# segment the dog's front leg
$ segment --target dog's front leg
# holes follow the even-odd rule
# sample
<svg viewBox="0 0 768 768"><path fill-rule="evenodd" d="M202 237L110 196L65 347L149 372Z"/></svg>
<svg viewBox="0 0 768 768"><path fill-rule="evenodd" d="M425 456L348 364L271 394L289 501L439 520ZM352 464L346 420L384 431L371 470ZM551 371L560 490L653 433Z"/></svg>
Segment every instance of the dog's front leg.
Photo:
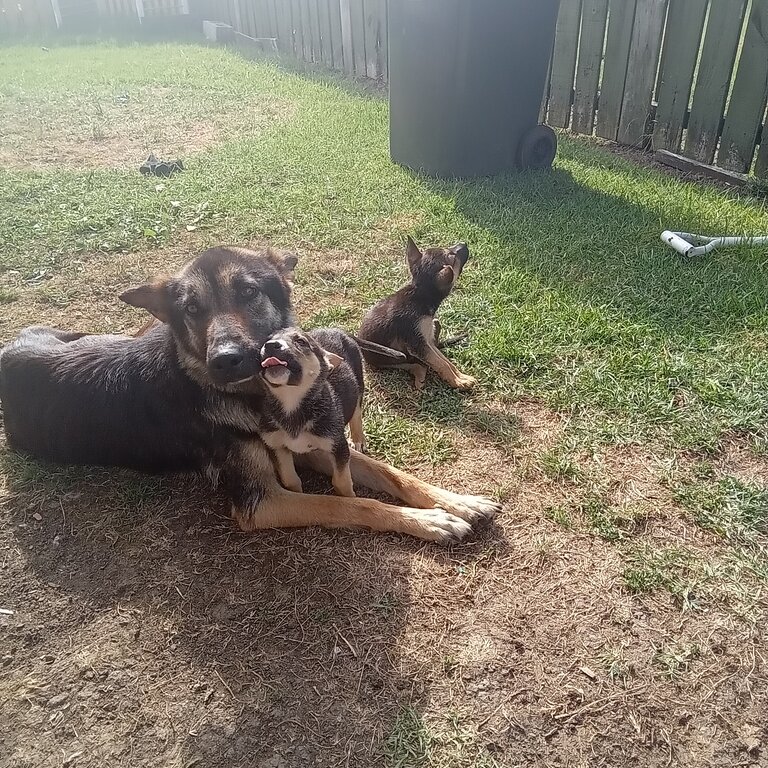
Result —
<svg viewBox="0 0 768 768"><path fill-rule="evenodd" d="M284 487L294 492L301 493L303 489L301 480L295 470L294 457L292 452L284 447L274 448L275 463L280 481Z"/></svg>
<svg viewBox="0 0 768 768"><path fill-rule="evenodd" d="M352 450L350 460L351 475L355 483L375 491L383 492L413 507L424 508L439 508L472 524L493 518L501 509L501 505L491 499L481 496L457 494L422 481L409 474L359 452ZM329 475L333 474L333 465L329 455L318 451L297 457L302 464L306 464L316 471Z"/></svg>
<svg viewBox="0 0 768 768"><path fill-rule="evenodd" d="M474 378L461 372L435 345L430 343L426 345L425 351L420 354L425 363L437 373L440 378L450 386L458 389L465 390L469 389L475 386L477 382Z"/></svg>
<svg viewBox="0 0 768 768"><path fill-rule="evenodd" d="M317 526L328 527L364 527L380 531L401 532L421 539L443 543L459 542L471 532L471 527L462 519L441 509L420 509L386 504L372 499L294 493L285 489L278 483L273 464L264 445L257 441L241 443L234 447L225 470L226 486L233 503L232 516L243 531L253 531L261 529ZM330 466L332 462L331 455L317 451L312 454L303 454L301 459L316 454L324 456Z"/></svg>

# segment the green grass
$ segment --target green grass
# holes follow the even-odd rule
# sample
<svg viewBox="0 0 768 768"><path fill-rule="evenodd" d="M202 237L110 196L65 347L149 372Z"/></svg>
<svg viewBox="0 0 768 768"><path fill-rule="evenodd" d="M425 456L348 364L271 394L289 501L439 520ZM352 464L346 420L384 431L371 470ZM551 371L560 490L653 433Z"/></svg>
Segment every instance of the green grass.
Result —
<svg viewBox="0 0 768 768"><path fill-rule="evenodd" d="M0 49L2 112L17 115L24 105L54 120L64 109L96 110L122 93L141 95L159 87L171 89L170 101L145 107L164 121L178 109L187 120L207 110L223 115L269 103L272 116L236 130L202 153L184 158L189 170L163 182L141 177L134 169L143 158L131 158L126 170L0 170L0 203L6 213L0 222L0 266L28 273L55 268L74 254L163 244L191 226L234 241L257 237L291 245L342 249L362 258L351 297L362 305L402 280L403 269L393 267L392 248L408 231L424 242L469 241L474 255L460 289L443 316L448 327L471 327L472 343L456 349L456 356L481 379L484 389L502 397L527 392L569 411L600 440L660 438L680 447L713 449L724 430L760 431L768 418L768 262L759 250L733 249L699 261L683 261L664 248L657 238L663 228L732 233L768 231L768 216L762 202L683 182L635 165L586 142L563 138L555 172L458 183L420 178L390 163L387 148L387 107L380 99L335 83L284 72L272 63L251 63L227 51L188 45L126 46L93 45L49 50L15 47ZM346 313L327 310L317 320L344 320Z"/></svg>

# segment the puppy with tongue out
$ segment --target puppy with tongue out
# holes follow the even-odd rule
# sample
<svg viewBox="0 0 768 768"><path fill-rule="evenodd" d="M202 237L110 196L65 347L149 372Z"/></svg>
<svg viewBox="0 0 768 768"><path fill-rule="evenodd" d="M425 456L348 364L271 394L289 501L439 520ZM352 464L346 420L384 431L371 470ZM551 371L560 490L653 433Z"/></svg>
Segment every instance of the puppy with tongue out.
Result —
<svg viewBox="0 0 768 768"><path fill-rule="evenodd" d="M364 388L362 355L355 341L348 334L336 329L319 329L306 333L294 327L275 333L261 348L261 373L265 383L271 407L264 409L260 430L262 439L271 450L280 481L289 490L301 492L303 487L294 467L293 454L319 450L332 454L334 467L332 483L338 495L355 496L349 466L350 450L344 429L349 423L352 442L356 450L364 450L361 407Z"/></svg>

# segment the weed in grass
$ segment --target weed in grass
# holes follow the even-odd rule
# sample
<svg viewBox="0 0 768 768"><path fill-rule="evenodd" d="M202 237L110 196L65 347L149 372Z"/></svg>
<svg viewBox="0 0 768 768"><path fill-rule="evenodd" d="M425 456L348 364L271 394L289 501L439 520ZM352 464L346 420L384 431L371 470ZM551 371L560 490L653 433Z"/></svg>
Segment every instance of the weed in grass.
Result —
<svg viewBox="0 0 768 768"><path fill-rule="evenodd" d="M571 515L563 506L547 506L544 511L544 516L566 529L571 529L574 525Z"/></svg>
<svg viewBox="0 0 768 768"><path fill-rule="evenodd" d="M730 476L681 484L676 490L676 498L692 515L696 523L702 527L715 533L729 541L745 543L757 543L757 535L768 533L768 490L750 485Z"/></svg>
<svg viewBox="0 0 768 768"><path fill-rule="evenodd" d="M606 648L601 654L599 659L609 678L612 682L619 683L623 683L633 672L633 666L626 658L624 647L618 647Z"/></svg>
<svg viewBox="0 0 768 768"><path fill-rule="evenodd" d="M0 305L5 304L10 304L18 300L19 296L18 292L11 289L4 288L0 288Z"/></svg>
<svg viewBox="0 0 768 768"><path fill-rule="evenodd" d="M660 669L662 675L670 679L675 679L689 670L691 663L700 656L700 647L694 643L682 643L678 644L663 645L657 649L652 660Z"/></svg>
<svg viewBox="0 0 768 768"><path fill-rule="evenodd" d="M421 768L429 764L431 737L424 723L416 710L410 707L402 709L398 714L385 744L385 755L388 768Z"/></svg>

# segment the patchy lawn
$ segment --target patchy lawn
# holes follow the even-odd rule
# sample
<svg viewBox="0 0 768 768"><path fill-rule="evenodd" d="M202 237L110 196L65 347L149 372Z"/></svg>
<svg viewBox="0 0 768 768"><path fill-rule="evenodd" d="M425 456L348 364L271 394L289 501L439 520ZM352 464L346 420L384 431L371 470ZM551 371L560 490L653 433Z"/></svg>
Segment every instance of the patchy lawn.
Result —
<svg viewBox="0 0 768 768"><path fill-rule="evenodd" d="M447 551L399 537L313 530L245 536L232 529L223 500L190 478L147 478L119 472L43 467L0 451L1 552L0 614L0 766L196 766L466 768L525 765L569 766L768 765L765 617L768 574L768 260L758 248L723 251L703 260L681 261L657 239L663 228L709 233L765 233L766 204L640 167L591 143L564 138L553 173L459 183L422 179L390 164L385 101L337 79L291 72L219 49L187 45L0 47L0 342L31 322L96 330L135 330L145 319L114 298L124 287L176 267L207 243L274 243L300 252L296 304L303 323L355 327L367 305L405 279L401 241L408 232L424 243L469 242L473 256L442 316L447 332L468 329L471 341L450 353L482 383L472 395L457 395L433 380L419 396L400 375L372 376L366 418L372 451L432 481L503 498L506 510L495 526L468 544ZM143 178L137 169L149 151L184 160L186 171L168 179Z"/></svg>

